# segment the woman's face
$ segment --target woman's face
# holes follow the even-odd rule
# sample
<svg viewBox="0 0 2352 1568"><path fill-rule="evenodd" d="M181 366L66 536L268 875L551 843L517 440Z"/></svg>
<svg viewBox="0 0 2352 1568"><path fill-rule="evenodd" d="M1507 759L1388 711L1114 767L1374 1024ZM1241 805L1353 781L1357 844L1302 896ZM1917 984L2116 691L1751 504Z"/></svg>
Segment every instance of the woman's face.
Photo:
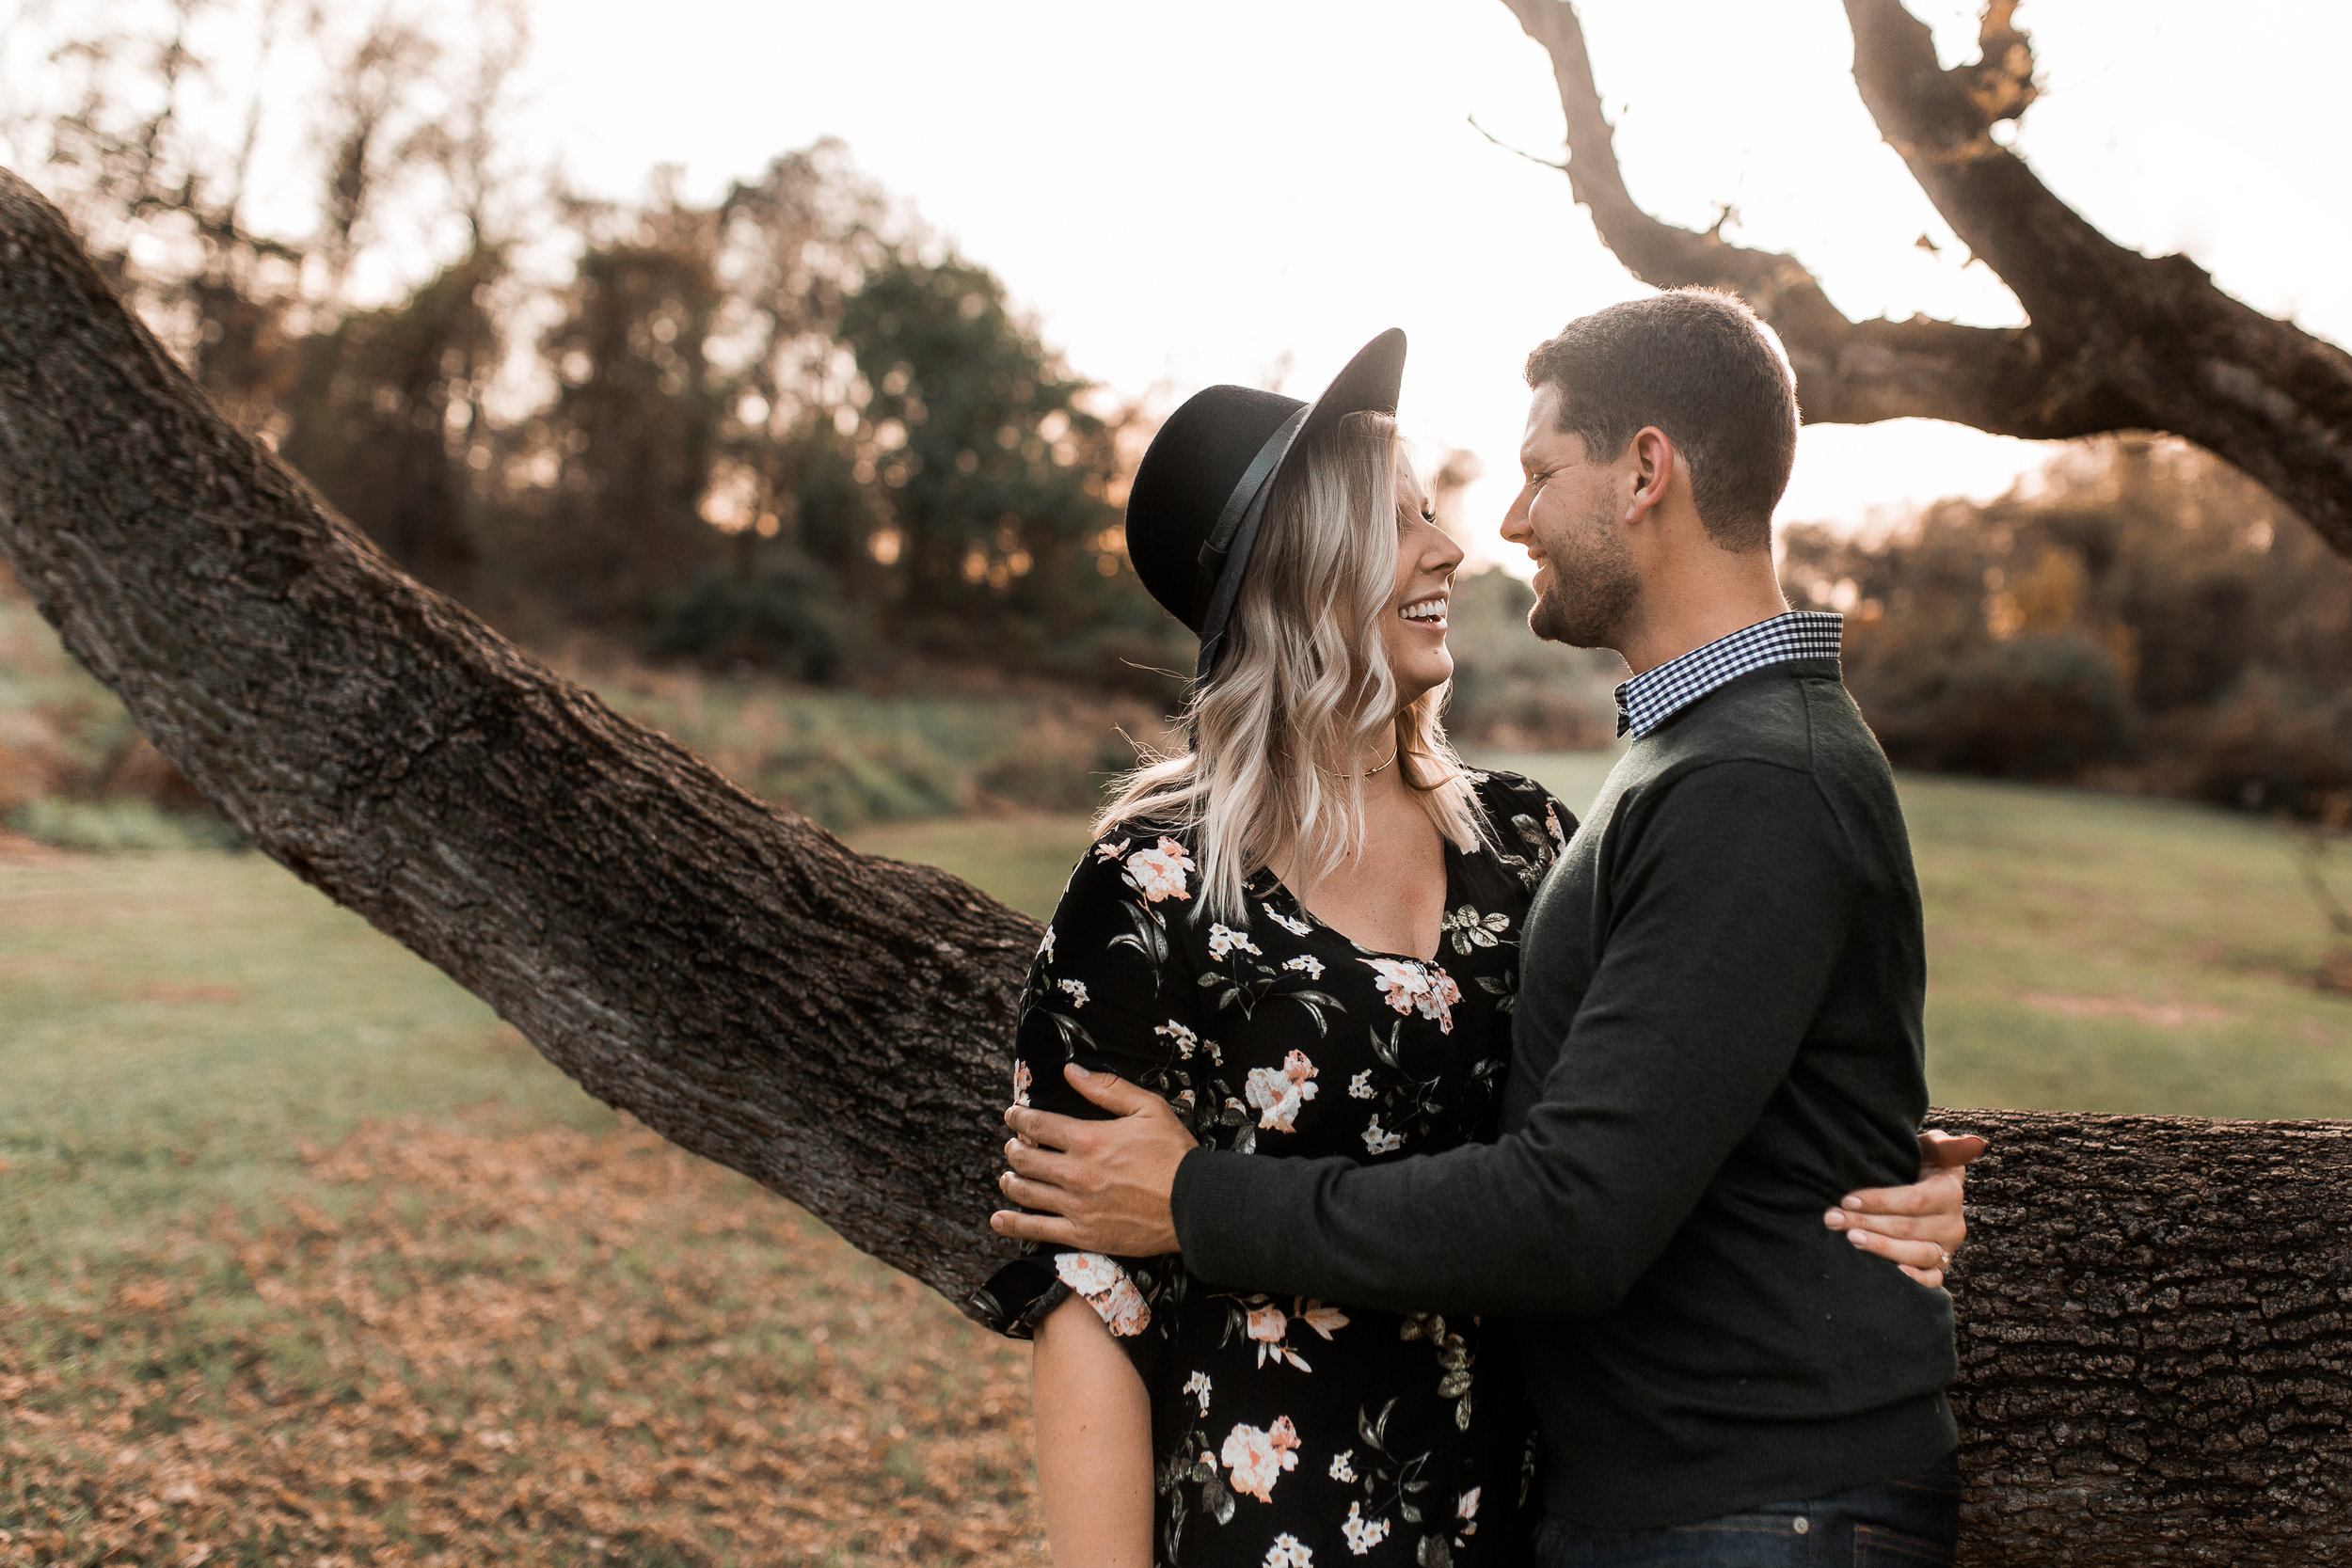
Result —
<svg viewBox="0 0 2352 1568"><path fill-rule="evenodd" d="M1407 704L1452 678L1454 661L1446 644L1448 601L1452 578L1464 552L1436 523L1425 489L1408 463L1400 462L1397 484L1399 540L1397 579L1385 615L1384 641L1400 704Z"/></svg>

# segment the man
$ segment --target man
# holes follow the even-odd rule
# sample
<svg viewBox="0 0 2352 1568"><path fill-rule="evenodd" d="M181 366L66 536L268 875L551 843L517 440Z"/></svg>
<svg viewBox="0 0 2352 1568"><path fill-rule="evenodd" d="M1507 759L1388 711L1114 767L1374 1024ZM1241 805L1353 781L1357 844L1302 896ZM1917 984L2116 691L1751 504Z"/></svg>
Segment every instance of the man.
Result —
<svg viewBox="0 0 2352 1568"><path fill-rule="evenodd" d="M1548 1445L1540 1563L1614 1564L1947 1561L1957 1534L1956 1432L1945 1391L1954 1372L1950 1301L1823 1230L1821 1207L1852 1188L1910 1180L1926 1098L1921 1022L1925 958L1919 897L1891 773L1838 678L1838 618L1789 612L1772 568L1770 525L1792 462L1798 416L1787 364L1744 305L1691 290L1616 306L1579 320L1530 356L1524 486L1502 530L1537 562L1532 628L1543 638L1620 651L1636 674L1618 690L1629 747L1531 909L1523 935L1512 1066L1500 1141L1374 1168L1199 1149L1155 1097L1100 1075L1080 1086L1117 1118L1087 1123L1017 1108L1006 1193L1038 1213L999 1215L1002 1233L1136 1257L1181 1248L1193 1272L1220 1285L1393 1308L1510 1315Z"/></svg>

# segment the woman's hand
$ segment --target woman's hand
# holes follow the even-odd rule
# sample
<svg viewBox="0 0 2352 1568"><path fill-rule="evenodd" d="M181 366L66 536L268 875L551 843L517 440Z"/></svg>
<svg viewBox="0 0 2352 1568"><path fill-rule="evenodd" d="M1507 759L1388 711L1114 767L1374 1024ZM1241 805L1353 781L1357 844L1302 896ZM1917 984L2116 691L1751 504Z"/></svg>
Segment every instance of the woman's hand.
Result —
<svg viewBox="0 0 2352 1568"><path fill-rule="evenodd" d="M1963 1210L1965 1165L1985 1151L1984 1138L1930 1130L1919 1133L1920 1178L1911 1185L1854 1192L1823 1216L1826 1227L1845 1233L1853 1245L1894 1261L1905 1274L1928 1288L1940 1287L1953 1256L1966 1239Z"/></svg>

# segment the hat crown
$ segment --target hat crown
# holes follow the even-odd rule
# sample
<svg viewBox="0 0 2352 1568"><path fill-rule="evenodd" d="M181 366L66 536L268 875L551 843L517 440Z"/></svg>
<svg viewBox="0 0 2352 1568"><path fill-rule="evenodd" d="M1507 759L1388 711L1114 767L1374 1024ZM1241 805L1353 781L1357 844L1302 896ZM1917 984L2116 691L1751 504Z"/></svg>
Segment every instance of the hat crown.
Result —
<svg viewBox="0 0 2352 1568"><path fill-rule="evenodd" d="M1395 413L1406 354L1405 334L1392 327L1360 349L1311 404L1270 391L1228 385L1208 387L1181 404L1155 434L1130 487L1125 531L1128 553L1140 579L1157 601L1203 640L1196 676L1205 678L1216 661L1273 486L1301 440L1354 412Z"/></svg>
<svg viewBox="0 0 2352 1568"><path fill-rule="evenodd" d="M1201 579L1200 551L1252 460L1282 423L1305 404L1298 400L1255 388L1217 384L1196 393L1169 416L1148 448L1131 485L1126 526L1127 548L1136 572L1156 601L1195 632L1200 633L1209 588Z"/></svg>

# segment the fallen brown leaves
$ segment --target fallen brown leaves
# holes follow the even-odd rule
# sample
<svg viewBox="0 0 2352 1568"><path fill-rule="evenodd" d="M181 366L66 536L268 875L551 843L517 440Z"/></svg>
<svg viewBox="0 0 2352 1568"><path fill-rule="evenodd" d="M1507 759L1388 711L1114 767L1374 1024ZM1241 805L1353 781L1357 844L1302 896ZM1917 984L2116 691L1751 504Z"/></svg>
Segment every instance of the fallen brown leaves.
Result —
<svg viewBox="0 0 2352 1568"><path fill-rule="evenodd" d="M406 1123L373 1125L336 1149L302 1151L314 1180L268 1225L229 1221L158 1244L151 1270L0 1312L0 1563L1043 1563L1031 1492L1025 1354L968 1325L925 1290L858 1255L796 1209L632 1126L599 1133Z"/></svg>

